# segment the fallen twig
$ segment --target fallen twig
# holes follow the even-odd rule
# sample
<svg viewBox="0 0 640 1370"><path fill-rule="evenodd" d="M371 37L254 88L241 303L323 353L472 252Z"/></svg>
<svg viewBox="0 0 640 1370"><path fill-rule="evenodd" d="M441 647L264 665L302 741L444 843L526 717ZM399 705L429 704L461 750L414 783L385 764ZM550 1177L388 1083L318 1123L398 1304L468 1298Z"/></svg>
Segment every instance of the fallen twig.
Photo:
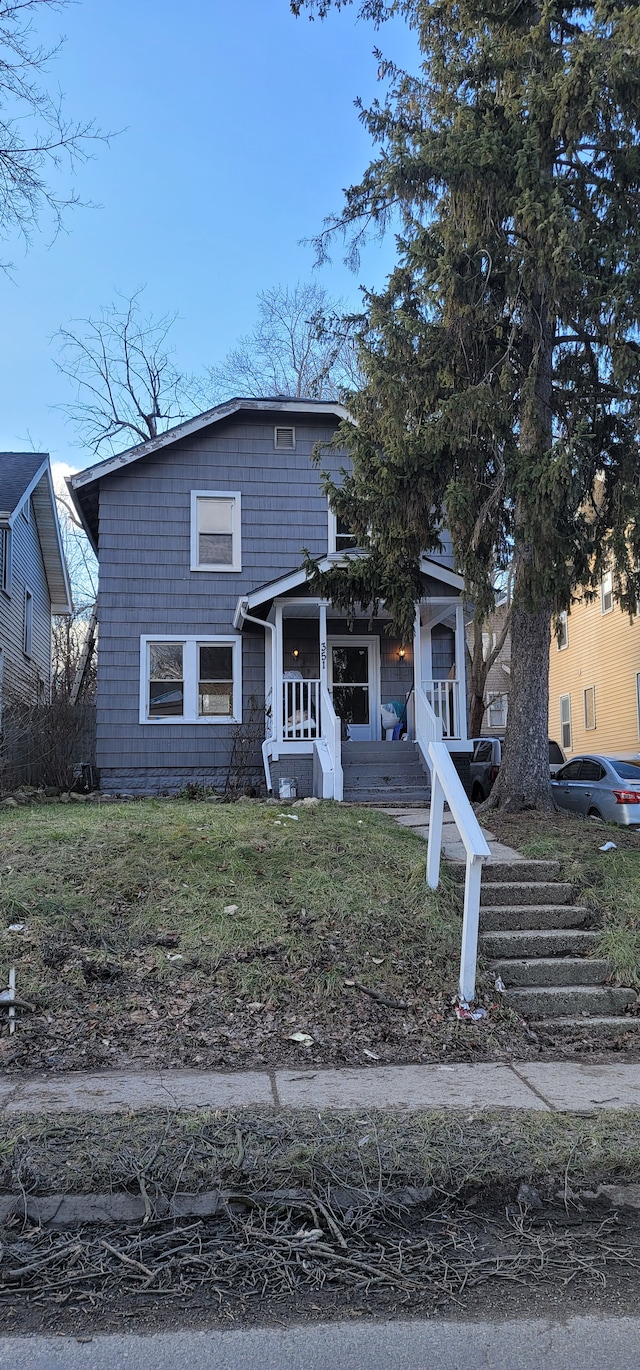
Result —
<svg viewBox="0 0 640 1370"><path fill-rule="evenodd" d="M411 1007L407 1002L393 999L381 992L366 986L358 981L353 981L354 988L389 1008L399 1010L407 1010Z"/></svg>

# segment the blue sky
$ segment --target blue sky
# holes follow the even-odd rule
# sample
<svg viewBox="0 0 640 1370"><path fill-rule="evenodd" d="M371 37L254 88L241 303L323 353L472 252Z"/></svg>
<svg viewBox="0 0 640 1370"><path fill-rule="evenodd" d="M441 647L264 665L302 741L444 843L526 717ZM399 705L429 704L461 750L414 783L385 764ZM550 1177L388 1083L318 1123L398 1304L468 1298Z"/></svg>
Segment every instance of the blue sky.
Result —
<svg viewBox="0 0 640 1370"><path fill-rule="evenodd" d="M144 308L156 315L178 311L174 335L177 363L189 373L217 363L255 319L258 290L311 278L314 251L300 242L318 231L326 214L341 207L341 188L360 178L372 149L352 103L358 94L367 103L379 89L372 50L377 44L401 63L413 61L413 41L402 25L386 26L379 35L349 9L319 24L292 17L287 0L153 0L80 0L59 14L38 18L38 31L46 38L64 33L67 40L50 69L53 84L61 87L71 116L94 119L104 130L124 129L109 145L95 144L92 160L77 171L76 187L82 199L97 205L68 214L65 232L51 242L45 225L26 254L18 242L4 250L14 263L13 277L0 277L0 296L3 318L0 371L0 451L32 447L50 451L53 461L85 466L91 457L74 445L74 434L59 407L71 399L69 383L56 372L54 335L59 326L97 311L119 291L128 293L145 283ZM332 265L317 272L317 279L333 294L358 304L358 282L379 287L393 262L393 240L366 250L357 277L343 265L338 243Z"/></svg>

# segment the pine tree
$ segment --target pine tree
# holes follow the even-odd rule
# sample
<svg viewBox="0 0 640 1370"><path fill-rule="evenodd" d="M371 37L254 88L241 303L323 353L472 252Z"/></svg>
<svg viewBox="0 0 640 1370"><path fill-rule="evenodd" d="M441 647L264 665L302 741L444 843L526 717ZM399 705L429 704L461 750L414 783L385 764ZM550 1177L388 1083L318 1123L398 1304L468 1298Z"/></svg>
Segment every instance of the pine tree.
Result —
<svg viewBox="0 0 640 1370"><path fill-rule="evenodd" d="M640 250L640 5L619 0L572 4L555 0L363 0L360 13L379 20L399 11L415 29L423 62L416 77L380 62L389 84L387 97L360 115L381 152L346 196L345 208L317 240L321 253L336 230L350 235L352 257L365 226L399 223L397 266L382 292L367 296L361 355L367 383L348 403L358 425L345 426L338 439L349 447L354 465L341 490L327 482L332 503L371 548L371 557L335 574L327 589L345 604L379 594L393 611L395 626L408 635L419 588L417 561L420 548L433 546L443 520L451 531L456 555L481 614L491 606L491 574L509 558L513 567L512 682L504 761L489 804L511 808L551 806L547 746L549 652L552 620L580 585L594 588L611 558L619 601L633 613L640 590L640 465L638 453ZM300 0L291 8L321 15L344 0Z"/></svg>

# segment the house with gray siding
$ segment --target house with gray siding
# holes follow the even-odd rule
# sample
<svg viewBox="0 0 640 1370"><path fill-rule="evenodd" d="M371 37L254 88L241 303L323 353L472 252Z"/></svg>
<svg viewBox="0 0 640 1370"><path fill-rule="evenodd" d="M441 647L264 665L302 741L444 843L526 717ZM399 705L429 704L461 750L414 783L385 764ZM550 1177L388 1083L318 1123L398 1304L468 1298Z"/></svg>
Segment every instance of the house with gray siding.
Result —
<svg viewBox="0 0 640 1370"><path fill-rule="evenodd" d="M0 453L0 713L3 701L18 697L28 703L49 701L51 681L51 614L66 614L72 611L71 591L60 533L48 454Z"/></svg>
<svg viewBox="0 0 640 1370"><path fill-rule="evenodd" d="M363 789L425 793L428 777L414 742L416 688L429 700L451 752L467 752L462 588L445 536L440 554L423 558L424 600L417 606L414 642L408 646L389 636L383 608L374 622L364 615L351 621L309 590L303 548L326 567L347 556L362 555L330 511L312 455L317 444L328 444L346 411L335 402L278 398L234 399L70 478L70 493L99 561L97 720L97 763L104 792L173 793L190 784L224 789L237 754L252 754L257 784L277 793L281 779L294 779L300 796L365 797ZM326 451L322 465L337 472L349 462L346 453ZM391 740L398 715L402 718L404 740Z"/></svg>

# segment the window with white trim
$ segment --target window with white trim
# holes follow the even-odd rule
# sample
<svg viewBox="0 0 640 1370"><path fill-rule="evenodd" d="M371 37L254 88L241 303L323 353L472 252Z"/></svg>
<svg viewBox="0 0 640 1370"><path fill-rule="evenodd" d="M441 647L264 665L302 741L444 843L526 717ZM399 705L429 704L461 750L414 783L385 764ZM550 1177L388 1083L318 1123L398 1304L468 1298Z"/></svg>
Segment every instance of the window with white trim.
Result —
<svg viewBox="0 0 640 1370"><path fill-rule="evenodd" d="M601 609L603 615L612 611L614 605L613 594L613 575L611 569L604 573L601 583Z"/></svg>
<svg viewBox="0 0 640 1370"><path fill-rule="evenodd" d="M274 429L274 449L280 451L295 451L295 428L291 426L276 426Z"/></svg>
<svg viewBox="0 0 640 1370"><path fill-rule="evenodd" d="M219 723L242 722L242 642L240 636L165 636L142 636L141 641L140 682L140 723Z"/></svg>
<svg viewBox="0 0 640 1370"><path fill-rule="evenodd" d="M560 696L560 714L561 744L565 752L572 749L571 708L571 698L569 694Z"/></svg>
<svg viewBox="0 0 640 1370"><path fill-rule="evenodd" d="M351 530L345 520L329 509L328 514L328 552L332 553L353 550L358 547L357 537Z"/></svg>
<svg viewBox="0 0 640 1370"><path fill-rule="evenodd" d="M191 491L191 571L239 572L241 568L241 497L239 492L219 491Z"/></svg>
<svg viewBox="0 0 640 1370"><path fill-rule="evenodd" d="M33 597L30 590L25 589L24 598L23 637L23 651L26 656L30 658L32 654L33 620Z"/></svg>
<svg viewBox="0 0 640 1370"><path fill-rule="evenodd" d="M567 611L563 611L558 614L556 622L556 637L558 650L562 650L568 647L568 615Z"/></svg>
<svg viewBox="0 0 640 1370"><path fill-rule="evenodd" d="M636 693L637 701L638 723L638 734L640 738L640 672L636 676Z"/></svg>
<svg viewBox="0 0 640 1370"><path fill-rule="evenodd" d="M508 699L506 694L499 694L491 698L488 705L489 723L490 727L506 727L508 704Z"/></svg>
<svg viewBox="0 0 640 1370"><path fill-rule="evenodd" d="M585 730L595 730L596 726L595 699L595 686L584 688L584 722Z"/></svg>
<svg viewBox="0 0 640 1370"><path fill-rule="evenodd" d="M10 597L12 588L12 531L10 527L0 528L0 588Z"/></svg>

